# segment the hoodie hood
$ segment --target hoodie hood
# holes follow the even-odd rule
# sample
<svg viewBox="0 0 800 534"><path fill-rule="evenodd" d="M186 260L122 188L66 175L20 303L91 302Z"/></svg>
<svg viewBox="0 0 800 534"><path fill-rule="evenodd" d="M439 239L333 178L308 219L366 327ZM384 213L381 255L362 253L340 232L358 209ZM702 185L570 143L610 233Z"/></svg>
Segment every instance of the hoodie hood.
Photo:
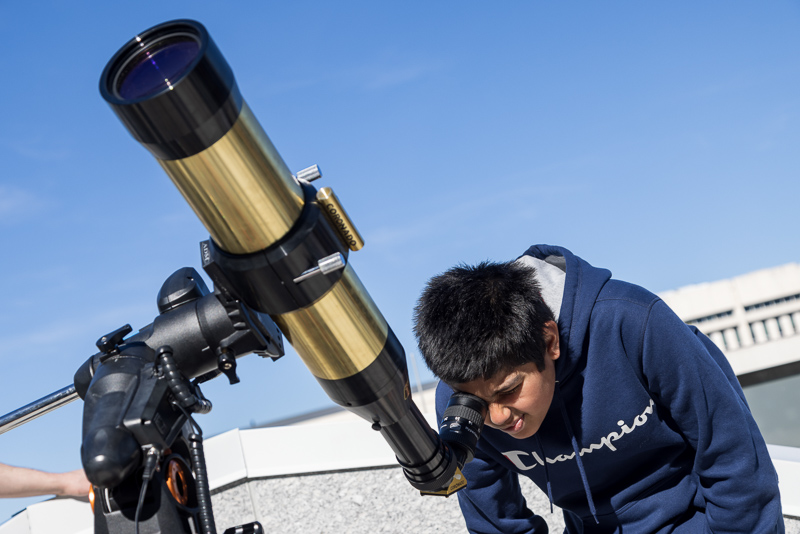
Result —
<svg viewBox="0 0 800 534"><path fill-rule="evenodd" d="M595 267L563 247L547 245L536 245L529 248L518 260L527 261L536 268L538 261L565 271L559 309L553 311L556 315L560 339L561 355L556 362L556 380L562 383L572 376L580 361L584 343L587 337L593 307L601 290L612 275L608 269ZM551 304L554 300L543 294L547 303Z"/></svg>

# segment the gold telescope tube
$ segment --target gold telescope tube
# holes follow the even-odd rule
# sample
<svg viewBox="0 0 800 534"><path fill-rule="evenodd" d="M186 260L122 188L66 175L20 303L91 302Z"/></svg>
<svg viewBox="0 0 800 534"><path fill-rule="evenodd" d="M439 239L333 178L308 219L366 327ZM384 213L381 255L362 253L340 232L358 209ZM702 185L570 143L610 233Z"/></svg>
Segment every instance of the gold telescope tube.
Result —
<svg viewBox="0 0 800 534"><path fill-rule="evenodd" d="M225 251L235 254L247 254L267 248L286 234L298 219L303 203L301 188L294 180L285 164L247 105L243 103L239 118L225 135L206 149L196 154L180 159L158 161L203 223L213 239Z"/></svg>
<svg viewBox="0 0 800 534"><path fill-rule="evenodd" d="M304 202L302 190L245 102L239 116L227 133L205 150L181 159L157 160L167 173L221 249L230 254L249 254L268 248L285 236L300 217ZM311 372L318 378L336 380L356 374L373 362L387 341L388 325L353 269L347 264L342 279L317 301L310 305L284 314L273 314L273 318ZM325 200L333 199L340 212L345 213L329 188L325 188ZM354 232L360 245L363 241L358 233Z"/></svg>
<svg viewBox="0 0 800 534"><path fill-rule="evenodd" d="M204 267L213 279L252 308L270 315L331 399L371 422L391 446L411 483L422 491L447 487L457 469L448 450L425 421L411 398L404 350L346 258L364 244L339 202L327 187L318 193L309 183L295 179L240 94L233 73L204 27L193 20L178 20L152 27L130 41L108 62L100 81L100 92L130 132L156 158L207 229L212 239L202 245Z"/></svg>

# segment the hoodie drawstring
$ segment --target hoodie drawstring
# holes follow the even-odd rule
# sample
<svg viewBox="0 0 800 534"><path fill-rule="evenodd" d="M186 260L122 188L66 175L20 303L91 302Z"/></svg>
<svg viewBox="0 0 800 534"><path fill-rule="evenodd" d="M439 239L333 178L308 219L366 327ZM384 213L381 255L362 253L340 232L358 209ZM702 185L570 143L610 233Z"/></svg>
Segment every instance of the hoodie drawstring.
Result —
<svg viewBox="0 0 800 534"><path fill-rule="evenodd" d="M545 473L547 492L550 504L550 514L554 513L552 491L547 464L546 455L542 445L537 432L537 434L534 435L536 439L541 457L543 460L543 464Z"/></svg>
<svg viewBox="0 0 800 534"><path fill-rule="evenodd" d="M567 415L566 408L561 397L559 384L557 380L555 390L561 411L562 417L564 421L570 437L576 461L580 474L590 511L596 523L599 524L595 507L581 457L578 443L571 426L571 424ZM549 477L548 479L548 492L549 490ZM545 458L545 466L547 462Z"/></svg>

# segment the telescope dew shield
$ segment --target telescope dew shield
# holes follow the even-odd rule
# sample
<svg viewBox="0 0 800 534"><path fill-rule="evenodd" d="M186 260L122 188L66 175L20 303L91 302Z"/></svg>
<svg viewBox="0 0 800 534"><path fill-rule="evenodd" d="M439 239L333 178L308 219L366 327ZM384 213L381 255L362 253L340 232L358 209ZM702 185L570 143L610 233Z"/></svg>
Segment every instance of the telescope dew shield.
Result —
<svg viewBox="0 0 800 534"><path fill-rule="evenodd" d="M299 215L303 205L303 194L282 159L242 98L230 67L202 25L192 20L178 20L156 26L136 36L118 51L107 64L100 81L100 92L132 135L154 155L206 227L214 241L230 254L245 254L261 250L273 244L289 230Z"/></svg>
<svg viewBox="0 0 800 534"><path fill-rule="evenodd" d="M340 270L295 281L299 275L315 267L321 259L339 252L344 257L361 246L341 206L330 212L330 194L319 200L313 187L294 178L240 94L231 70L202 24L188 20L178 20L153 27L130 40L110 61L100 79L100 92L128 129L157 159L208 230L212 239L201 244L204 268L214 280L255 310L270 315L332 400L370 421L391 446L411 483L418 488L433 489L448 485L454 468L451 452L424 420L411 399L404 351L349 263Z"/></svg>

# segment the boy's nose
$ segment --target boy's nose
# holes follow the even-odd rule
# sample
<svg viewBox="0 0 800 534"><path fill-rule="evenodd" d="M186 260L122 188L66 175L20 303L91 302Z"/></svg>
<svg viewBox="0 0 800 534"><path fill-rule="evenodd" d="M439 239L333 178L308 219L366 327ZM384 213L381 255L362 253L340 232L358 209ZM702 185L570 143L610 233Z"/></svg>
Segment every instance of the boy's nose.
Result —
<svg viewBox="0 0 800 534"><path fill-rule="evenodd" d="M505 428L509 424L511 416L510 409L498 403L490 403L489 406L486 423L490 426L497 428Z"/></svg>

